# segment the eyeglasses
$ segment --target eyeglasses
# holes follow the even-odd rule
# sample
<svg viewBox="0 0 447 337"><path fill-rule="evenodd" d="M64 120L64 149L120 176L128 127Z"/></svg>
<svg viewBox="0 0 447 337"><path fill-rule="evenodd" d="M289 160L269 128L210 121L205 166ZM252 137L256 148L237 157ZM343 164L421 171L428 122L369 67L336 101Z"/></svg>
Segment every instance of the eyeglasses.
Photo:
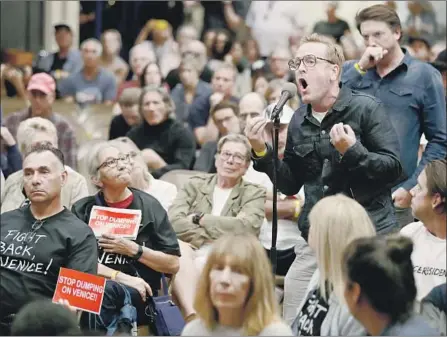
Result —
<svg viewBox="0 0 447 337"><path fill-rule="evenodd" d="M22 245L26 245L25 244L29 245L33 240L37 231L38 230L42 227L45 222L46 221L41 220L37 220L32 224L31 229L31 231L26 234L25 238L22 242Z"/></svg>
<svg viewBox="0 0 447 337"><path fill-rule="evenodd" d="M332 64L336 64L335 63L327 59L322 58L316 56L312 54L308 54L301 58L298 57L294 59L289 60L288 64L289 68L289 69L294 71L298 70L300 66L302 61L303 61L305 66L308 67L313 67L317 64L317 59L320 60L325 61Z"/></svg>
<svg viewBox="0 0 447 337"><path fill-rule="evenodd" d="M110 159L106 161L99 166L98 165L97 171L104 167L113 168L117 166L119 161L126 163L130 162L131 154L127 154L127 155L116 158Z"/></svg>
<svg viewBox="0 0 447 337"><path fill-rule="evenodd" d="M226 161L232 157L234 162L237 164L241 164L245 162L246 161L246 157L240 154L236 153L233 154L233 153L225 151L226 152L220 152L219 154L222 160Z"/></svg>

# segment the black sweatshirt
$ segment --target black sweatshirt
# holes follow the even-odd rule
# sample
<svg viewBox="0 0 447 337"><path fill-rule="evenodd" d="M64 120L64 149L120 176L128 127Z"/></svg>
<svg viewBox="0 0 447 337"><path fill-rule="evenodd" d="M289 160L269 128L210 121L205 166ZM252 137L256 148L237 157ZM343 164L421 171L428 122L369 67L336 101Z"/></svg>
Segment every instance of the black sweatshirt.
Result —
<svg viewBox="0 0 447 337"><path fill-rule="evenodd" d="M180 169L191 169L195 155L196 144L192 132L177 121L172 119L169 119L154 127L144 121L139 125L131 129L126 135L142 150L149 148L155 151L168 165L151 173L155 178L159 178L168 171Z"/></svg>

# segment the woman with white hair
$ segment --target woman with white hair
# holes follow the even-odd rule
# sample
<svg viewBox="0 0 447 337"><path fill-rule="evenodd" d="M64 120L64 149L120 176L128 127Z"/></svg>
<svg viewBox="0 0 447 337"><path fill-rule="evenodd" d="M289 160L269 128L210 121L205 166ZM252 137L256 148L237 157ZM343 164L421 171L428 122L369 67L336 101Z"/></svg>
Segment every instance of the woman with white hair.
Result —
<svg viewBox="0 0 447 337"><path fill-rule="evenodd" d="M301 304L296 318L292 325L292 330L296 336L336 336L365 335L365 331L361 324L355 320L344 303L343 296L344 286L342 270L342 257L344 250L349 243L358 238L375 236L375 229L366 211L357 201L340 194L324 198L317 203L312 209L309 216L310 227L309 236L309 244L316 255L318 267L310 281L305 298Z"/></svg>
<svg viewBox="0 0 447 337"><path fill-rule="evenodd" d="M58 139L56 127L50 120L39 117L34 117L25 120L19 124L17 135L17 141L19 149L23 156L34 146L40 143L48 143L57 148L58 146ZM20 207L27 201L27 197L23 192L23 170L19 170L8 177L2 190L3 200L1 207L1 213L9 211ZM83 176L66 165L65 167L68 173L66 183L62 188L61 199L63 206L70 209L75 202L88 195L88 189L86 180Z"/></svg>
<svg viewBox="0 0 447 337"><path fill-rule="evenodd" d="M182 333L183 336L292 336L290 329L280 318L275 297L273 276L271 270L271 266L263 248L255 236L246 234L235 234L223 236L214 243L207 261L199 280L195 302L198 318L186 325Z"/></svg>

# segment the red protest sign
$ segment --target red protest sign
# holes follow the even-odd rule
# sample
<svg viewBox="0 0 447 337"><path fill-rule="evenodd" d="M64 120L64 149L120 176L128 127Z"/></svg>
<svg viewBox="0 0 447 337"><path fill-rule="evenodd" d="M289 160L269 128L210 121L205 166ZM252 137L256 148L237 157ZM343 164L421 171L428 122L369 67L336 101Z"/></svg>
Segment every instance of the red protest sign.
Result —
<svg viewBox="0 0 447 337"><path fill-rule="evenodd" d="M91 211L89 222L89 225L92 229L96 237L99 237L103 234L112 234L121 237L134 240L137 236L139 227L141 222L141 210L124 209L94 206Z"/></svg>
<svg viewBox="0 0 447 337"><path fill-rule="evenodd" d="M58 279L52 301L57 304L60 299L67 300L72 307L85 311L97 314L101 313L100 312L103 299L106 279L102 277L66 268L60 268Z"/></svg>

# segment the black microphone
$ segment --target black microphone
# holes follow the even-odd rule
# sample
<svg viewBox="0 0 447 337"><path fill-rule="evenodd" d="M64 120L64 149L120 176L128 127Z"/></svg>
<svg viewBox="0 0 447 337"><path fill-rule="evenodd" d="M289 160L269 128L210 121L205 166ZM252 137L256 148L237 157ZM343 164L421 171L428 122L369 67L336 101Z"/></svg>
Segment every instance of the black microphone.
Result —
<svg viewBox="0 0 447 337"><path fill-rule="evenodd" d="M297 93L297 88L295 84L289 82L284 85L284 86L282 90L280 98L278 102L273 109L273 110L270 117L272 121L274 121L278 118L279 118L284 106L290 98L294 97Z"/></svg>

